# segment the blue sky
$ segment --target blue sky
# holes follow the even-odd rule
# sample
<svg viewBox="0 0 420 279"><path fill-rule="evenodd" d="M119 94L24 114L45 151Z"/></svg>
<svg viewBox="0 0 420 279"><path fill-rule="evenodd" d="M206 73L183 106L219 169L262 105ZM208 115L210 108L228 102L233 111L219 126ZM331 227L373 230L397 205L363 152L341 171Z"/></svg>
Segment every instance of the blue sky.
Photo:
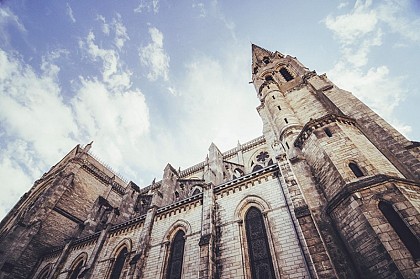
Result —
<svg viewBox="0 0 420 279"><path fill-rule="evenodd" d="M123 176L141 186L147 186L156 176L159 181L166 163L183 169L203 160L212 141L223 151L261 135L262 123L255 109L258 103L253 86L248 83L251 79L251 42L267 49L295 56L305 65L320 74L324 73L341 88L351 91L412 140L420 140L419 109L420 15L420 1L399 0L369 1L167 1L160 0L113 1L0 1L0 187L0 219L32 184L75 145L94 141L92 152Z"/></svg>

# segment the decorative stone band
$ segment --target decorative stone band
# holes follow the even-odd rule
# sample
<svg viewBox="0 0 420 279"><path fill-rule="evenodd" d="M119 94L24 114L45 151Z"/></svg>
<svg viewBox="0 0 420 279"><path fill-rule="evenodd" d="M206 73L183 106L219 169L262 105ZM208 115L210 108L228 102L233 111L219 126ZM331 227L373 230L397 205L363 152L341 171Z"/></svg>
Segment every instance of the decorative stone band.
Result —
<svg viewBox="0 0 420 279"><path fill-rule="evenodd" d="M342 116L334 114L328 114L324 116L317 119L312 119L306 123L294 143L294 147L302 148L303 145L306 139L308 139L314 130L321 128L333 122L338 122L349 125L356 125L356 120L352 118L344 116Z"/></svg>
<svg viewBox="0 0 420 279"><path fill-rule="evenodd" d="M381 174L379 175L372 176L357 180L357 181L349 183L343 187L338 193L333 196L326 206L326 211L329 215L338 205L353 194L361 190L373 187L386 182L398 182L407 184L419 187L420 192L420 183L410 180L402 178Z"/></svg>

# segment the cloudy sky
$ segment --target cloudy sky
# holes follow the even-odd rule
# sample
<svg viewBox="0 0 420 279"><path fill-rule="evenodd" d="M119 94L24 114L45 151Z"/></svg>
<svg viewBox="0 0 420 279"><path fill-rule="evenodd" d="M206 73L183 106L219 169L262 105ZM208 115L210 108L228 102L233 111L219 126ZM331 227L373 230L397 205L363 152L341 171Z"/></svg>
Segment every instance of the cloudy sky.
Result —
<svg viewBox="0 0 420 279"><path fill-rule="evenodd" d="M416 0L350 1L195 1L144 0L126 1L56 1L2 0L0 6L0 217L1 219L31 184L76 145L94 141L92 152L128 180L132 180L142 187L148 185L156 176L159 181L166 163L183 169L203 160L212 141L223 151L261 135L262 125L255 108L258 104L253 86L248 83L251 79L251 42L267 49L295 56L306 66L320 74L326 72L330 79L341 87L351 91L412 140L420 140L419 108L420 98L420 2Z"/></svg>

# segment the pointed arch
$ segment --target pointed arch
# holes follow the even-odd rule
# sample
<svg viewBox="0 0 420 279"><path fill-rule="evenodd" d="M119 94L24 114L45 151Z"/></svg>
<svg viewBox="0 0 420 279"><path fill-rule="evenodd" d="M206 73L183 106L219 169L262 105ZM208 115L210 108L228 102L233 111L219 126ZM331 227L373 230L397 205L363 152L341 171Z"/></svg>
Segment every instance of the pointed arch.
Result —
<svg viewBox="0 0 420 279"><path fill-rule="evenodd" d="M46 265L41 271L36 278L39 279L47 279L51 270L52 266L52 264L50 263Z"/></svg>
<svg viewBox="0 0 420 279"><path fill-rule="evenodd" d="M86 252L82 252L82 253L78 255L71 265L69 271L68 279L77 279L77 278L79 274L86 262L88 257Z"/></svg>
<svg viewBox="0 0 420 279"><path fill-rule="evenodd" d="M400 215L398 211L396 210L392 204L387 201L382 200L378 202L378 207L388 222L394 230L407 249L415 260L416 261L420 260L420 241L418 237L414 234L408 225Z"/></svg>
<svg viewBox="0 0 420 279"><path fill-rule="evenodd" d="M119 279L123 271L129 255L131 251L132 247L132 240L127 238L125 238L115 247L111 255L113 255L110 257L114 258L114 260L111 264L112 264L109 272L109 279Z"/></svg>

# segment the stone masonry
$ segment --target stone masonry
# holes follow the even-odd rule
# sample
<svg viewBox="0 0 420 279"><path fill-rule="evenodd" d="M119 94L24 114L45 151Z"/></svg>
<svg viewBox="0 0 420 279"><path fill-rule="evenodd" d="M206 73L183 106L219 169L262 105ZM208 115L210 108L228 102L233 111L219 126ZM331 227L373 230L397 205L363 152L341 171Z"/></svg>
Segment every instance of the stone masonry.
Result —
<svg viewBox="0 0 420 279"><path fill-rule="evenodd" d="M183 170L176 170L169 164L165 167L162 179L142 188L121 179L90 154L91 145L77 146L38 180L0 223L0 279L36 278L41 279L109 278L144 279L195 278L206 279L239 278L420 278L420 143L408 140L349 92L339 88L324 75L309 70L294 57L252 45L252 78L260 104L257 110L263 122L263 135L223 153L212 143L205 161Z"/></svg>

